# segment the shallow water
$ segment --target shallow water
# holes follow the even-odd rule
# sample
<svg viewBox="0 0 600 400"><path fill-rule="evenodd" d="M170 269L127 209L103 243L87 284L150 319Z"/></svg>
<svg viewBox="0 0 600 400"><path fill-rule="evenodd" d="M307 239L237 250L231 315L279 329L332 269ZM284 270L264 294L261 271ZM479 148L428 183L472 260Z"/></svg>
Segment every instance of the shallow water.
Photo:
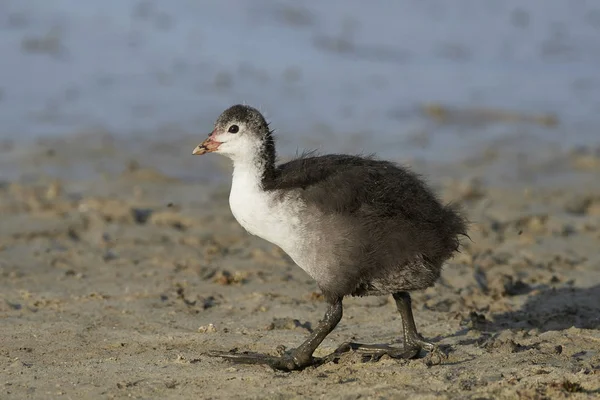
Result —
<svg viewBox="0 0 600 400"><path fill-rule="evenodd" d="M260 107L274 123L284 154L306 147L328 151L374 151L385 157L418 156L437 160L459 158L476 146L486 146L509 137L526 137L530 143L542 139L570 146L600 142L596 131L600 121L600 6L593 2L535 1L456 1L450 5L443 1L345 1L313 2L283 1L138 1L110 0L94 3L71 0L3 0L0 5L0 139L26 139L85 132L104 131L122 137L184 136L197 132L200 140L210 129L218 113L232 103L243 102ZM432 120L421 108L429 102L466 111L475 107L538 115L556 114L559 125L511 121L522 117L472 114L456 119Z"/></svg>

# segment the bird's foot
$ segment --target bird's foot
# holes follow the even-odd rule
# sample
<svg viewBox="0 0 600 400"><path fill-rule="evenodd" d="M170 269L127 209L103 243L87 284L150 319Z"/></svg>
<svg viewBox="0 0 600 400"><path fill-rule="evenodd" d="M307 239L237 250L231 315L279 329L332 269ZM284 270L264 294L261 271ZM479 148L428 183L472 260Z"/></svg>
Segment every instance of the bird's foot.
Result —
<svg viewBox="0 0 600 400"><path fill-rule="evenodd" d="M394 347L383 344L367 344L347 342L338 347L330 356L326 357L326 362L330 359L338 357L342 354L351 351L362 353L364 362L372 361L377 362L385 355L395 359L413 359L418 358L421 349L429 350L429 354L426 359L427 365L436 365L441 363L447 356L439 347L433 344L422 341L412 341L402 347Z"/></svg>
<svg viewBox="0 0 600 400"><path fill-rule="evenodd" d="M429 366L438 365L448 358L447 353L437 345L430 342L425 341L419 334L418 337L412 338L408 340L408 346L426 350L428 354L425 359L425 363Z"/></svg>
<svg viewBox="0 0 600 400"><path fill-rule="evenodd" d="M307 367L320 364L319 359L316 359L311 356L306 356L293 350L285 351L285 347L279 346L277 349L279 356L274 356L265 354L249 352L227 352L213 351L207 354L213 357L220 357L234 363L245 364L254 364L267 365L275 370L286 371L294 371L301 370Z"/></svg>

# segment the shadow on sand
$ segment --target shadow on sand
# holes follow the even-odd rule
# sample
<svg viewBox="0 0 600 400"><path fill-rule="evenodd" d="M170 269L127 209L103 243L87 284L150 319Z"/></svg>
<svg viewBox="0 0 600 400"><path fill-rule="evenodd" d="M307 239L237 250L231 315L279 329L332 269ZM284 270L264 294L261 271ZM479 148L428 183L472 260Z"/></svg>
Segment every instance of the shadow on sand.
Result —
<svg viewBox="0 0 600 400"><path fill-rule="evenodd" d="M529 298L519 310L498 314L492 316L493 321L489 321L482 315L472 311L469 320L464 323L472 328L484 332L493 333L509 329L518 330L538 329L540 333L550 331L558 331L568 329L572 327L584 329L600 329L600 284L587 288L568 287L556 288L550 287L542 289L539 293ZM458 332L453 336L459 336L464 334L470 329L465 329Z"/></svg>

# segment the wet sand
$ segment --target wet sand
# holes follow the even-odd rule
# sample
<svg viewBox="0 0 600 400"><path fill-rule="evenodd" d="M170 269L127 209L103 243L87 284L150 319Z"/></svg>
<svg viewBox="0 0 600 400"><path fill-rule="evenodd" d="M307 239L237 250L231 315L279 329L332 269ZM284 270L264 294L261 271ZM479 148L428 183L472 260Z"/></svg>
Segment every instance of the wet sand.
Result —
<svg viewBox="0 0 600 400"><path fill-rule="evenodd" d="M188 156L194 143L143 143L127 148L106 135L15 145L6 142L0 152L0 284L0 398L200 398L209 399L262 398L428 398L493 399L596 398L600 390L600 149L569 151L540 146L528 157L516 151L520 142L497 143L466 160L444 166L413 162L413 169L428 175L444 200L460 201L473 224L462 252L449 262L438 285L413 295L416 321L422 334L448 349L449 357L440 365L429 365L426 357L406 362L383 357L379 362L364 362L359 354L346 354L333 363L292 373L275 372L267 367L234 365L205 355L206 350L248 350L274 354L277 345L298 346L326 309L315 283L277 248L245 233L231 216L228 205L228 164L216 156L201 158ZM324 356L349 339L370 343L401 343L400 319L389 297L346 298L344 318L315 354Z"/></svg>

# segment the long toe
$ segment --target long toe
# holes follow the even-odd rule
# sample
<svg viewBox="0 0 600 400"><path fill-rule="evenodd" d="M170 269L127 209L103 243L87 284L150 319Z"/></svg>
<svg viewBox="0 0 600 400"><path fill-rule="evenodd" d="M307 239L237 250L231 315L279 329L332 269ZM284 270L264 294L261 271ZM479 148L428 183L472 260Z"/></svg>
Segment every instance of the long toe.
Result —
<svg viewBox="0 0 600 400"><path fill-rule="evenodd" d="M412 341L411 340L411 344L417 345L419 347L425 350L430 352L434 351L437 347L436 345L423 339L424 338L419 338Z"/></svg>
<svg viewBox="0 0 600 400"><path fill-rule="evenodd" d="M429 352L435 352L438 347L437 345L424 339L421 335L418 334L414 336L409 336L406 343L405 342L405 346L410 347L417 347L421 349L423 349Z"/></svg>
<svg viewBox="0 0 600 400"><path fill-rule="evenodd" d="M437 345L426 340L419 335L418 336L410 339L408 341L405 345L405 347L410 348L414 348L423 349L429 352L426 358L426 363L429 365L438 365L444 360L448 358L447 354Z"/></svg>
<svg viewBox="0 0 600 400"><path fill-rule="evenodd" d="M213 351L208 353L209 356L215 357L219 357L231 362L241 364L252 364L267 365L276 370L287 371L301 370L316 363L316 360L312 359L306 360L301 359L299 360L291 354L287 353L280 356L275 356L258 353L245 352L239 353Z"/></svg>
<svg viewBox="0 0 600 400"><path fill-rule="evenodd" d="M413 359L418 357L420 352L420 348L416 347L405 347L403 348L398 348L394 349L394 351L388 353L388 354L391 358L402 359Z"/></svg>
<svg viewBox="0 0 600 400"><path fill-rule="evenodd" d="M418 346L399 348L390 346L383 344L364 344L352 342L346 342L337 348L333 355L339 355L351 351L359 352L363 357L363 361L377 361L385 355L387 355L392 358L399 359L411 359L418 356L420 349Z"/></svg>
<svg viewBox="0 0 600 400"><path fill-rule="evenodd" d="M207 354L213 357L219 357L227 360L231 362L243 364L269 364L274 362L280 358L280 357L263 354L259 353L247 352L230 352L212 351Z"/></svg>
<svg viewBox="0 0 600 400"><path fill-rule="evenodd" d="M288 371L301 370L309 365L298 365L292 356L285 354L285 355L278 357L268 364L274 369L282 371Z"/></svg>

